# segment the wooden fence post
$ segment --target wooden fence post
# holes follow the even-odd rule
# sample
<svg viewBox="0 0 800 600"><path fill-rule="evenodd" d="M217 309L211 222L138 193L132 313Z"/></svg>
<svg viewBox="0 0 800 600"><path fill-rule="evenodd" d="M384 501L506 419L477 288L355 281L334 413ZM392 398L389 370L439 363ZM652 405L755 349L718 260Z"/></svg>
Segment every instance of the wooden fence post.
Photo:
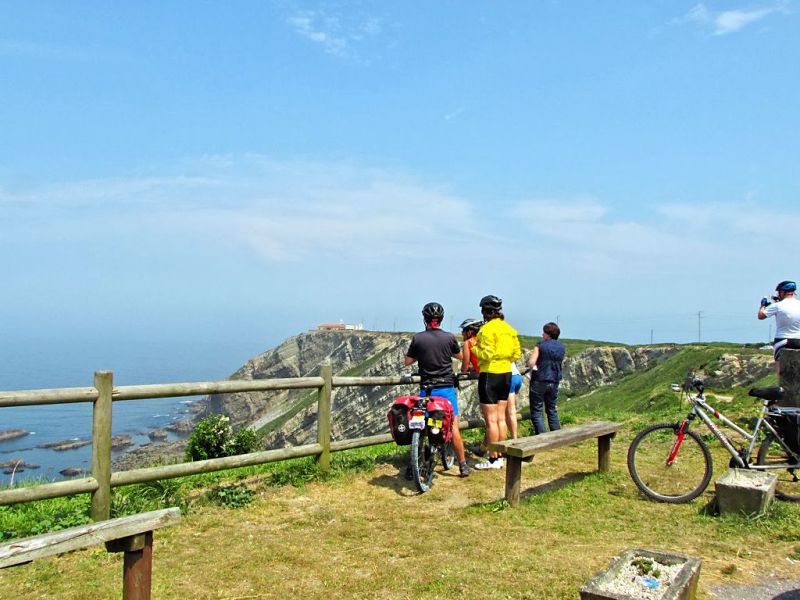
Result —
<svg viewBox="0 0 800 600"><path fill-rule="evenodd" d="M318 458L318 462L321 472L328 472L330 468L331 440L332 368L331 363L327 361L321 365L321 376L324 382L318 393L318 442L322 447L322 451Z"/></svg>
<svg viewBox="0 0 800 600"><path fill-rule="evenodd" d="M99 395L93 405L92 460L92 474L99 484L98 489L92 493L91 502L91 518L95 521L110 519L111 485L111 446L113 374L109 371L96 371L94 378L94 383Z"/></svg>

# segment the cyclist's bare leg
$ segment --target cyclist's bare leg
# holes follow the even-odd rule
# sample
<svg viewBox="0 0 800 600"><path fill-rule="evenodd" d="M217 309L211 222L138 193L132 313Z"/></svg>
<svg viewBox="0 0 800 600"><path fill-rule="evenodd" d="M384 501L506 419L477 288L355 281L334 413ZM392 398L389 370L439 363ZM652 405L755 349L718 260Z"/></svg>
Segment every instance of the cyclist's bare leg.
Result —
<svg viewBox="0 0 800 600"><path fill-rule="evenodd" d="M511 439L515 439L518 437L517 416L517 394L511 393L510 392L505 413L505 419Z"/></svg>
<svg viewBox="0 0 800 600"><path fill-rule="evenodd" d="M496 441L506 441L508 431L507 420L507 408L509 403L507 399L503 401L498 401L497 408L498 436Z"/></svg>
<svg viewBox="0 0 800 600"><path fill-rule="evenodd" d="M463 441L460 431L459 424L459 417L455 415L452 426L453 438L453 445L459 465L465 461L465 453Z"/></svg>
<svg viewBox="0 0 800 600"><path fill-rule="evenodd" d="M486 434L485 438L487 445L499 440L498 410L498 406L494 404L481 404L481 408L486 426ZM495 452L488 453L488 455L493 458L499 455Z"/></svg>

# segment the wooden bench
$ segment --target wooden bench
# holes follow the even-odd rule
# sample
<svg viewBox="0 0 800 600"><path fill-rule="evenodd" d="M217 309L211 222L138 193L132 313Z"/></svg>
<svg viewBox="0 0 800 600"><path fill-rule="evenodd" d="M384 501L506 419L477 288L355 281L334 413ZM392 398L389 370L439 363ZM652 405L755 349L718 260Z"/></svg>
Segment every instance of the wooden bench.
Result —
<svg viewBox="0 0 800 600"><path fill-rule="evenodd" d="M607 471L610 465L610 454L611 440L620 428L622 424L611 422L593 422L575 427L570 427L537 435L494 443L490 445L490 450L501 452L506 458L506 471L505 498L511 506L515 506L519 503L522 462L531 462L536 453L560 447L593 438L598 438L598 470Z"/></svg>
<svg viewBox="0 0 800 600"><path fill-rule="evenodd" d="M103 542L109 552L124 552L123 577L123 600L149 600L151 596L152 550L153 530L177 524L181 517L179 508L169 508L125 517L117 518L22 539L0 545L0 569L28 563L35 560L75 550L84 549Z"/></svg>

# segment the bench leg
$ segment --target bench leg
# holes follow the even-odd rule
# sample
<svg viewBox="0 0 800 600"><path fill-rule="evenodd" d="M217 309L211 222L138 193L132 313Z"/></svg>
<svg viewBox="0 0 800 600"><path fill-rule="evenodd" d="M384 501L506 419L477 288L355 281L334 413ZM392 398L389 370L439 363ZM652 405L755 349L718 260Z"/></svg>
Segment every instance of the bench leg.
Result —
<svg viewBox="0 0 800 600"><path fill-rule="evenodd" d="M611 441L614 436L614 434L607 435L598 437L598 470L602 472L607 472L610 468L611 450Z"/></svg>
<svg viewBox="0 0 800 600"><path fill-rule="evenodd" d="M152 553L153 531L144 533L144 546L137 550L126 550L124 554L123 577L123 600L151 600Z"/></svg>
<svg viewBox="0 0 800 600"><path fill-rule="evenodd" d="M522 462L520 457L506 456L506 471L505 498L510 506L518 506L520 495Z"/></svg>

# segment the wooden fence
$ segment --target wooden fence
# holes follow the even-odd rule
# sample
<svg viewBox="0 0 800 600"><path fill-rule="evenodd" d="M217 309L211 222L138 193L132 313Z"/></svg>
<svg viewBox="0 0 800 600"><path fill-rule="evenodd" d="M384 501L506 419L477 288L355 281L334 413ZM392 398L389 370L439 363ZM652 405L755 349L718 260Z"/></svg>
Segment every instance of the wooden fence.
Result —
<svg viewBox="0 0 800 600"><path fill-rule="evenodd" d="M230 380L209 382L114 386L112 373L108 371L95 372L94 387L47 389L24 391L0 392L0 408L6 407L89 402L93 403L93 412L91 476L83 478L0 491L0 506L85 493L91 493L91 518L96 521L108 519L110 514L111 488L121 486L280 461L299 457L316 456L322 471L330 469L330 454L334 452L390 442L390 433L338 441L331 441L331 403L334 387L409 385L398 376L384 377L333 377L331 364L322 364L320 377L309 377L255 380ZM317 443L234 456L114 472L111 468L111 437L112 407L114 402L173 397L244 392L287 390L293 389L318 389L318 434ZM483 420L461 420L461 429L483 426Z"/></svg>

